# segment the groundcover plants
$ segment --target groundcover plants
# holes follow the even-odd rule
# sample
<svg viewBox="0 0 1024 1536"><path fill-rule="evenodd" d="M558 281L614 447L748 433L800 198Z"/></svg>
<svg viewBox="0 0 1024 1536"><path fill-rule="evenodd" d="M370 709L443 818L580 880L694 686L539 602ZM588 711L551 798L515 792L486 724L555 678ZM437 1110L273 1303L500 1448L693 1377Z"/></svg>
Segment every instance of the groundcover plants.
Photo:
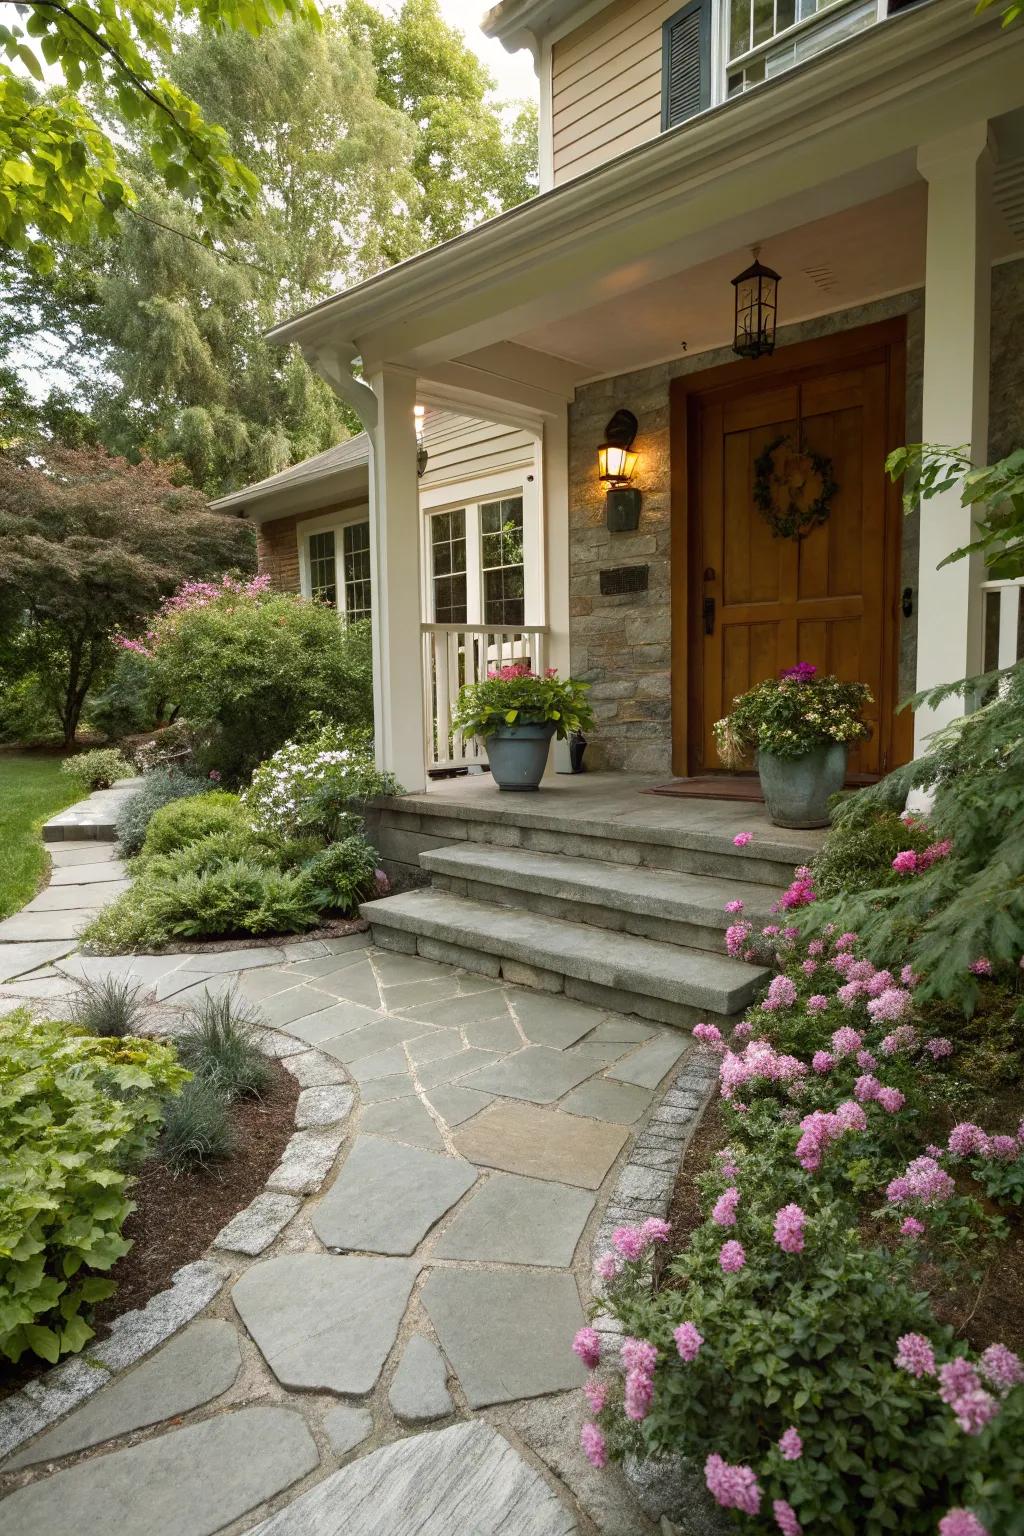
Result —
<svg viewBox="0 0 1024 1536"><path fill-rule="evenodd" d="M1024 1124L1002 1123L998 1107L986 1126L955 1118L963 1084L955 1041L930 1031L913 969L876 967L856 933L829 928L808 940L792 925L754 930L734 904L730 940L734 952L772 954L777 971L764 997L726 1043L714 1025L698 1025L693 1033L716 1055L729 1143L701 1181L707 1214L681 1253L667 1259L670 1229L658 1219L614 1232L612 1249L597 1265L607 1288L603 1303L625 1330L622 1342L608 1347L591 1327L573 1345L594 1373L585 1390L593 1417L583 1429L583 1448L595 1465L622 1455L690 1457L702 1470L710 1496L751 1532L938 1533L942 1536L1001 1536L1024 1529L1024 1365L997 1337L972 1350L935 1308L950 1289L978 1290L1024 1191Z"/></svg>

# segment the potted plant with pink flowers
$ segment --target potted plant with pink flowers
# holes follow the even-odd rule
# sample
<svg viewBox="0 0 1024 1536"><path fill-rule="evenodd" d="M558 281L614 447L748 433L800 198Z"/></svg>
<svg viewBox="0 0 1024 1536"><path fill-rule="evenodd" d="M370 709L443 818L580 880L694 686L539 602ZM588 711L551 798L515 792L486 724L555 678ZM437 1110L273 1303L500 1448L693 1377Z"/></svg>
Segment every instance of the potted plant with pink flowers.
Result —
<svg viewBox="0 0 1024 1536"><path fill-rule="evenodd" d="M833 675L820 676L815 665L802 661L735 698L729 714L713 726L719 756L725 766L736 769L754 757L770 818L775 825L793 828L810 828L829 825L828 801L845 783L849 745L867 738L871 730L860 714L872 695L864 683L841 681Z"/></svg>
<svg viewBox="0 0 1024 1536"><path fill-rule="evenodd" d="M552 735L564 738L591 727L594 718L586 696L590 685L573 679L560 679L555 668L538 675L523 663L491 670L484 681L463 685L451 724L467 738L479 737L484 741L492 774L501 790L524 791L537 790L544 771Z"/></svg>

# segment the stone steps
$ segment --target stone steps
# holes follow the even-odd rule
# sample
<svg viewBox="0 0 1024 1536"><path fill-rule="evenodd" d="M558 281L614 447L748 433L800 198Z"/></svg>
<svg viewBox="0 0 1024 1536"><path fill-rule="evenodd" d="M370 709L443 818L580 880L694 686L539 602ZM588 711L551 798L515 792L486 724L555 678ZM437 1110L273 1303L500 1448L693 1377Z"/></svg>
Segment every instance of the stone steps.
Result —
<svg viewBox="0 0 1024 1536"><path fill-rule="evenodd" d="M585 1002L683 1027L706 1017L726 1023L744 1011L768 972L726 957L518 908L506 908L433 889L420 889L362 904L361 913L371 924L375 944L503 977L510 982L566 993Z"/></svg>
<svg viewBox="0 0 1024 1536"><path fill-rule="evenodd" d="M403 875L418 868L421 854L465 842L708 877L769 886L773 894L789 883L794 866L809 862L820 835L788 832L759 823L757 836L751 846L739 850L732 842L734 831L754 818L742 818L731 805L716 825L701 814L708 801L669 801L667 814L651 796L640 812L600 814L573 807L564 810L547 800L524 805L527 796L506 797L517 801L513 815L484 801L478 804L428 795L381 799L368 809L368 833L388 867Z"/></svg>
<svg viewBox="0 0 1024 1536"><path fill-rule="evenodd" d="M780 892L762 884L712 876L690 874L467 841L421 854L420 865L431 873L433 889L503 907L522 908L549 916L688 948L723 953L725 929L737 919L724 911L725 903L739 898L744 904L744 915L760 923L769 922L772 900Z"/></svg>
<svg viewBox="0 0 1024 1536"><path fill-rule="evenodd" d="M117 838L116 827L117 817L123 802L141 787L143 780L139 777L119 780L107 789L94 791L85 799L65 809L46 822L42 828L42 838L45 843L90 840L105 842L115 842Z"/></svg>

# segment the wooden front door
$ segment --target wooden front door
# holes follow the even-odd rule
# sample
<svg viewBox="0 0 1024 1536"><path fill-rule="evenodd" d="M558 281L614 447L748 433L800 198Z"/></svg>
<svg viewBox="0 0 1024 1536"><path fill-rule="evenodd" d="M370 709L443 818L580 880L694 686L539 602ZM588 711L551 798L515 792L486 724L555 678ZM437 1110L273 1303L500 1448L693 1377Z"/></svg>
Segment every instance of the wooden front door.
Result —
<svg viewBox="0 0 1024 1536"><path fill-rule="evenodd" d="M813 359L808 366L786 367L786 351L776 354L769 369L740 365L744 377L725 383L727 368L705 378L711 387L687 389L688 664L681 679L674 670L674 710L686 712L688 727L685 773L721 771L712 729L736 695L798 661L812 662L823 672L868 683L874 700L867 711L873 734L851 754L851 774L878 775L906 756L894 735L899 506L883 471L886 454L902 437L901 412L895 412L894 384L902 385L891 345L870 345L851 355L849 333L836 349L828 341L790 350ZM756 461L782 437L828 460L835 485L827 521L800 539L778 536L755 502Z"/></svg>

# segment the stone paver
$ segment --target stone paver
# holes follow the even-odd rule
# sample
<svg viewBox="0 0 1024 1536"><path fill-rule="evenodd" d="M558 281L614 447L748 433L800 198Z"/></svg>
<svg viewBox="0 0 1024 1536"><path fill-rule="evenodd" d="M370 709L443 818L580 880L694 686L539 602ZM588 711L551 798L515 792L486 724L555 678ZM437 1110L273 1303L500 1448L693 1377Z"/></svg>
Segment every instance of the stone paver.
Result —
<svg viewBox="0 0 1024 1536"><path fill-rule="evenodd" d="M649 1090L625 1083L612 1082L605 1078L592 1078L576 1088L563 1099L561 1108L571 1114L626 1125L632 1124L644 1114L651 1102L652 1095Z"/></svg>
<svg viewBox="0 0 1024 1536"><path fill-rule="evenodd" d="M210 1536L307 1474L319 1463L315 1445L301 1414L284 1408L255 1407L224 1414L79 1464L12 1493L0 1506L0 1523L14 1536L51 1536L58 1530L131 1536Z"/></svg>
<svg viewBox="0 0 1024 1536"><path fill-rule="evenodd" d="M440 1352L432 1342L416 1333L408 1340L388 1393L390 1406L397 1417L408 1423L426 1423L445 1417L453 1412L455 1405L447 1386L447 1370Z"/></svg>
<svg viewBox="0 0 1024 1536"><path fill-rule="evenodd" d="M435 1258L566 1268L571 1265L582 1230L594 1206L594 1196L574 1186L497 1172L476 1190L447 1225L432 1253Z"/></svg>
<svg viewBox="0 0 1024 1536"><path fill-rule="evenodd" d="M320 994L313 994L317 996L316 1012L293 1020L283 1020L281 1026L312 1044L319 1044L324 1041L339 1039L344 1035L366 1029L370 1025L381 1021L384 1016L360 1004L348 1003L331 1003L330 998ZM308 989L303 988L300 1001L306 1001L309 996Z"/></svg>
<svg viewBox="0 0 1024 1536"><path fill-rule="evenodd" d="M196 1408L223 1393L233 1384L242 1360L236 1331L227 1321L198 1320L134 1370L112 1381L81 1407L7 1463L4 1470L20 1468L39 1461L55 1459Z"/></svg>
<svg viewBox="0 0 1024 1536"><path fill-rule="evenodd" d="M689 1040L679 1033L666 1033L640 1047L615 1065L607 1074L610 1078L638 1086L652 1089L657 1086L689 1047Z"/></svg>
<svg viewBox="0 0 1024 1536"><path fill-rule="evenodd" d="M493 1101L493 1095L487 1094L455 1084L439 1084L428 1091L429 1102L449 1127L455 1127L478 1114Z"/></svg>
<svg viewBox="0 0 1024 1536"><path fill-rule="evenodd" d="M484 1019L502 1017L512 1021L504 994L499 988L492 989L435 1003L424 1003L407 1010L426 1022L440 1026L457 1027L468 1024L474 1024Z"/></svg>
<svg viewBox="0 0 1024 1536"><path fill-rule="evenodd" d="M372 1391L395 1340L420 1265L414 1261L302 1253L265 1260L252 1267L236 1283L231 1297L244 1323L278 1380L286 1387L359 1395Z"/></svg>
<svg viewBox="0 0 1024 1536"><path fill-rule="evenodd" d="M97 854L93 852L93 862L84 859L55 865L51 872L49 889L100 883L105 884L122 880L124 876L124 866L120 861L112 856L105 860L99 860Z"/></svg>
<svg viewBox="0 0 1024 1536"><path fill-rule="evenodd" d="M313 1213L313 1226L322 1242L331 1247L393 1255L411 1255L431 1227L470 1189L478 1176L476 1168L464 1160L398 1144L375 1136L359 1135L338 1178Z"/></svg>
<svg viewBox="0 0 1024 1536"><path fill-rule="evenodd" d="M359 962L345 964L328 974L311 980L310 985L325 994L336 999L359 1003L373 1009L381 1009L380 991L369 959L361 958Z"/></svg>
<svg viewBox="0 0 1024 1536"><path fill-rule="evenodd" d="M526 1036L534 1044L563 1048L573 1044L595 1029L606 1016L604 1011L561 996L517 990L513 996L513 1006Z"/></svg>
<svg viewBox="0 0 1024 1536"><path fill-rule="evenodd" d="M457 1151L474 1163L526 1175L569 1183L597 1190L626 1140L627 1130L618 1126L591 1121L526 1104L496 1103L473 1119L453 1135Z"/></svg>
<svg viewBox="0 0 1024 1536"><path fill-rule="evenodd" d="M280 1162L267 1181L267 1188L292 1193L307 1193L317 1190L333 1165L344 1136L343 1128L333 1128L323 1131L303 1131L294 1133L286 1146Z"/></svg>
<svg viewBox="0 0 1024 1536"><path fill-rule="evenodd" d="M112 902L130 887L130 881L126 879L108 881L100 884L94 882L71 885L52 884L31 900L22 910L26 912L35 912L95 911Z"/></svg>
<svg viewBox="0 0 1024 1536"><path fill-rule="evenodd" d="M68 941L74 941L94 915L93 911L71 910L53 912L24 910L0 922L0 944L26 946L52 945L51 952L45 959L54 958L58 951L57 946Z"/></svg>
<svg viewBox="0 0 1024 1536"><path fill-rule="evenodd" d="M333 1452L337 1455L343 1455L364 1442L373 1431L373 1415L368 1409L354 1407L347 1404L341 1404L327 1411L324 1420L324 1429Z"/></svg>
<svg viewBox="0 0 1024 1536"><path fill-rule="evenodd" d="M363 1131L382 1136L386 1136L409 1145L440 1151L444 1149L443 1138L433 1118L419 1098L408 1097L366 1106L361 1116L360 1124Z"/></svg>
<svg viewBox="0 0 1024 1536"><path fill-rule="evenodd" d="M537 1472L490 1426L478 1420L404 1439L359 1459L324 1480L271 1519L254 1528L250 1536L546 1536L577 1536L579 1528L574 1516Z"/></svg>
<svg viewBox="0 0 1024 1536"><path fill-rule="evenodd" d="M465 1078L464 1086L491 1092L498 1096L527 1100L542 1104L554 1102L591 1075L593 1064L573 1060L566 1053L543 1046L530 1045Z"/></svg>
<svg viewBox="0 0 1024 1536"><path fill-rule="evenodd" d="M478 1408L580 1386L585 1378L584 1369L567 1345L585 1320L574 1278L566 1273L537 1274L521 1269L474 1271L444 1268L432 1271L423 1287L422 1298L430 1320L471 1407Z"/></svg>

